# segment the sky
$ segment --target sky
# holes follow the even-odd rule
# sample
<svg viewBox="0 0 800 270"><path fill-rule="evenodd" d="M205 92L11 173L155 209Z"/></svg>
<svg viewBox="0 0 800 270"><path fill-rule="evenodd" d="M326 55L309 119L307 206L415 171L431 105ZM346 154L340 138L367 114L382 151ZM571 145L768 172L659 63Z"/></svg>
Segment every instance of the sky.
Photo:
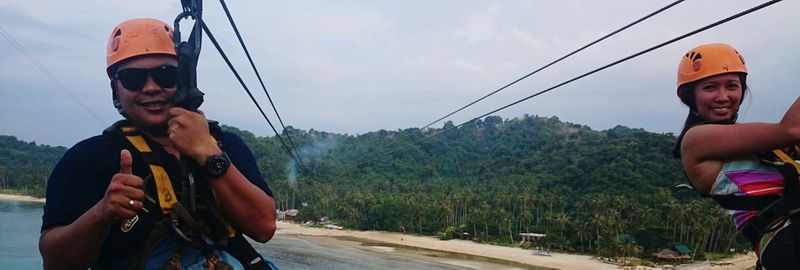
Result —
<svg viewBox="0 0 800 270"><path fill-rule="evenodd" d="M355 135L378 130L396 130L423 126L615 30L673 2L628 0L585 1L269 1L239 0L227 4L286 126ZM100 132L121 117L112 106L105 68L106 38L117 24L129 18L152 17L171 22L180 11L180 1L149 0L131 1L114 0L58 1L30 0L0 1L0 135L12 135L22 140L69 147ZM800 1L784 1L589 76L494 114L506 118L521 117L525 114L552 117L602 130L621 125L661 133L679 133L687 111L675 95L677 65L682 54L697 45L714 42L731 43L745 58L749 72L748 83L751 90L740 111L740 121L778 122L800 91ZM762 3L748 0L689 0L677 5L520 82L448 118L458 124L612 62ZM250 131L261 137L275 135L212 45L205 38L198 66L198 87L207 94L201 108L209 118ZM218 2L204 1L204 19L280 133L281 128ZM8 39L13 39L51 74L43 73ZM65 87L60 87L48 76L52 76Z"/></svg>

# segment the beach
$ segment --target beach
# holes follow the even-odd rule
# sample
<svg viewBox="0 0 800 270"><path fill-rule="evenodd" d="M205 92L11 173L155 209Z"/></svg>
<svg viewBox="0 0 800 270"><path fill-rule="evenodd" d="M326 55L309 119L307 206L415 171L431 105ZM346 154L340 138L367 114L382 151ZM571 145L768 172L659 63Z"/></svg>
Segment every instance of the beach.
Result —
<svg viewBox="0 0 800 270"><path fill-rule="evenodd" d="M413 249L450 253L462 254L522 264L558 269L622 269L622 266L603 262L591 256L568 254L553 252L551 256L536 256L533 250L511 247L482 244L464 240L451 240L443 241L433 237L412 235L391 232L375 231L364 231L327 229L302 226L298 224L286 222L278 222L278 229L276 234L287 236L305 236L325 238L332 244L355 246L375 252L398 252L395 247L405 247ZM752 255L738 255L738 256L720 261L685 264L672 268L639 266L631 269L653 270L660 269L701 270L741 270L750 269L755 265L756 257ZM43 203L46 199L20 195L0 194L0 200L31 202ZM465 262L465 260L454 260L450 263L470 269L486 269L479 263ZM405 255L421 257L426 256L426 252L406 252ZM436 260L445 261L443 257Z"/></svg>
<svg viewBox="0 0 800 270"><path fill-rule="evenodd" d="M24 195L4 194L0 194L0 200L22 201L27 202L39 202L43 203L45 202L45 198L40 198L29 196Z"/></svg>
<svg viewBox="0 0 800 270"><path fill-rule="evenodd" d="M278 222L277 234L328 237L343 239L359 239L369 242L385 243L389 246L401 246L484 257L530 265L559 269L621 269L621 266L602 262L590 256L558 253L552 253L552 256L540 256L534 255L532 250L476 243L471 241L461 240L451 240L443 241L433 237L410 235L391 232L371 231L338 230L307 227L298 224L286 222ZM742 270L752 268L755 264L755 255L740 255L733 258L712 262L702 262L677 266L671 269L694 270ZM665 269L661 267L648 267L641 266L633 269ZM375 250L381 247L369 246Z"/></svg>

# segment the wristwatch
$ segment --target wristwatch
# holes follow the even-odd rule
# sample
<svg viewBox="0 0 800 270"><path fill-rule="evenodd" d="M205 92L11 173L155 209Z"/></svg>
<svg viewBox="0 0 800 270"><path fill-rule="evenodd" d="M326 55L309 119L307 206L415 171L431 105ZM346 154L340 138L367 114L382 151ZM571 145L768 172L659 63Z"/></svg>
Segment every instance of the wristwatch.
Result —
<svg viewBox="0 0 800 270"><path fill-rule="evenodd" d="M206 163L203 168L208 176L215 178L221 176L226 172L230 165L230 161L226 153L223 153L219 155L212 155L207 158Z"/></svg>

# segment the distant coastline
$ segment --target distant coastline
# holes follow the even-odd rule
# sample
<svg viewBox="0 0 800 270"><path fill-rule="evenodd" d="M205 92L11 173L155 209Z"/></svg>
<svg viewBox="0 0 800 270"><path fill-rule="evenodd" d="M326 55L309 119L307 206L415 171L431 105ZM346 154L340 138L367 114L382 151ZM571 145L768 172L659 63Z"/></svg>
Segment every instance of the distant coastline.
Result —
<svg viewBox="0 0 800 270"><path fill-rule="evenodd" d="M591 256L560 253L555 253L549 257L533 255L533 251L519 248L496 246L488 244L483 244L462 240L454 240L442 241L435 238L415 235L410 235L391 232L373 231L336 230L306 227L293 223L280 221L278 226L277 234L288 235L299 235L323 237L328 237L336 239L349 238L354 238L400 246L404 246L420 248L485 257L535 266L559 269L581 269L612 270L621 268L621 266L602 262ZM748 269L755 265L755 256L751 255L740 255L711 264L710 262L699 262L677 266L677 269L688 270L743 270ZM666 269L675 269L667 266L655 267L639 266L635 269L657 270ZM473 267L466 268L478 269Z"/></svg>
<svg viewBox="0 0 800 270"><path fill-rule="evenodd" d="M30 196L25 195L9 194L1 194L0 192L0 200L16 201L31 202L45 203L46 199L45 198L41 198Z"/></svg>

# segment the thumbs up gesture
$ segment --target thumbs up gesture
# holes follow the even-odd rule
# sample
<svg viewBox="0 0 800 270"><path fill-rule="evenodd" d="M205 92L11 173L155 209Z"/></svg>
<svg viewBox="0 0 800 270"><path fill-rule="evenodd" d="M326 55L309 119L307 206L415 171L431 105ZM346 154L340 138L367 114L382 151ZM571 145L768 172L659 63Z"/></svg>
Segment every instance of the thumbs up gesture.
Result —
<svg viewBox="0 0 800 270"><path fill-rule="evenodd" d="M97 205L100 209L102 220L109 224L121 221L126 218L134 217L139 210L143 207L143 200L145 196L143 189L143 182L142 178L132 174L132 160L131 153L127 150L120 151L120 168L119 172L113 176L102 200Z"/></svg>

